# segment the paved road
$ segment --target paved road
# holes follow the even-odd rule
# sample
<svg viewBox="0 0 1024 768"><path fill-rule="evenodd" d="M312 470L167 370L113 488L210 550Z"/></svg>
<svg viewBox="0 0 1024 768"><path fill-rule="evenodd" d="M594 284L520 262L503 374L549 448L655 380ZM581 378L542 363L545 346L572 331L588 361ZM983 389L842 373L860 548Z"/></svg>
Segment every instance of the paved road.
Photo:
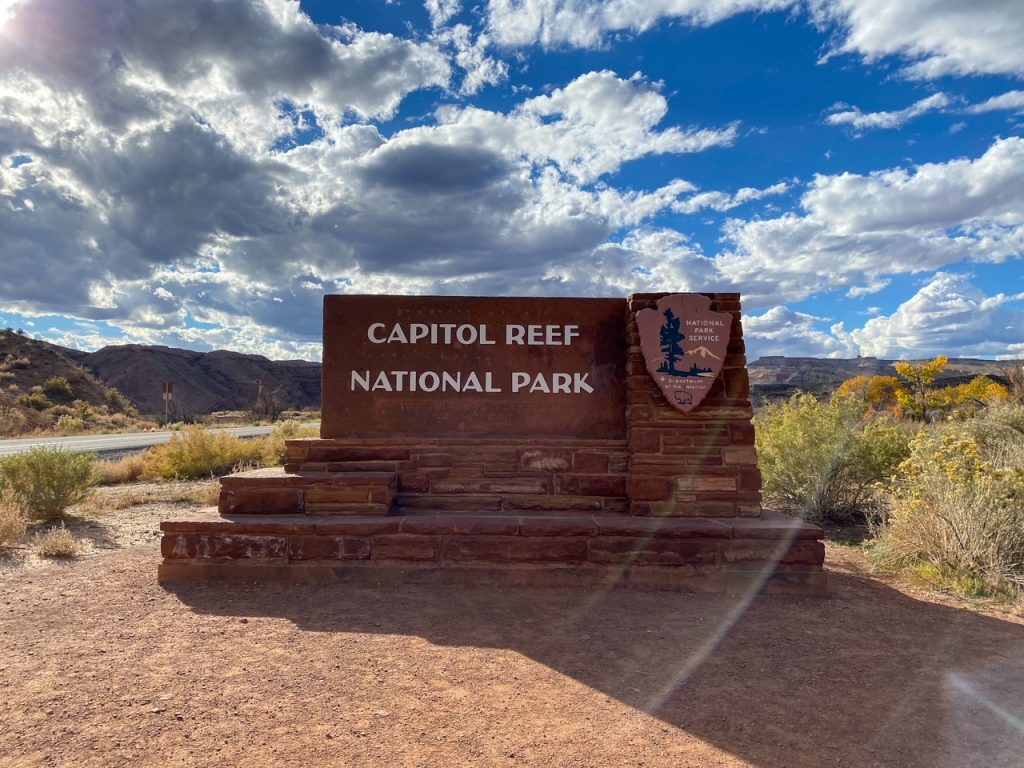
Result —
<svg viewBox="0 0 1024 768"><path fill-rule="evenodd" d="M174 432L147 432L43 438L31 438L0 440L0 456L24 452L36 446L58 446L67 451L84 452L94 452L100 454L117 454L128 453L162 443L169 442ZM254 437L268 434L273 430L271 426L227 428L225 430L239 437Z"/></svg>

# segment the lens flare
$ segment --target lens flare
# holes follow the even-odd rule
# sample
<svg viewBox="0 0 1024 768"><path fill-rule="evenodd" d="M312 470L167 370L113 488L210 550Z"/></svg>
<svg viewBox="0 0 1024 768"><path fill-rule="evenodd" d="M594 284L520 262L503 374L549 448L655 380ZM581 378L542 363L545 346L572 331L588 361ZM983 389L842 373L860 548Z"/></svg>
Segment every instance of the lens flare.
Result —
<svg viewBox="0 0 1024 768"><path fill-rule="evenodd" d="M25 0L0 0L0 32L14 16L18 6L22 5Z"/></svg>

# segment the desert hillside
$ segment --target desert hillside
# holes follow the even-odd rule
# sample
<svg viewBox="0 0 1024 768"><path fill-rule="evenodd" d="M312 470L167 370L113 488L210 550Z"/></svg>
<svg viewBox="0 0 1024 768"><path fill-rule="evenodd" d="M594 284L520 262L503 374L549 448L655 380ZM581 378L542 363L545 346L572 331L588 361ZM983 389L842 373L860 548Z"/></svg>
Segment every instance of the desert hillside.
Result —
<svg viewBox="0 0 1024 768"><path fill-rule="evenodd" d="M765 356L749 364L752 399L757 403L786 398L799 390L827 396L845 381L859 375L874 375L895 376L894 360L865 357L848 359L832 358ZM937 379L937 385L947 386L965 383L982 374L1006 384L1005 368L1012 362L965 358L950 358L947 368Z"/></svg>
<svg viewBox="0 0 1024 768"><path fill-rule="evenodd" d="M116 345L89 352L62 347L8 330L0 332L0 407L23 414L24 430L52 425L59 414L45 412L56 405L61 412L77 400L95 407L116 410L134 406L141 415L163 416L162 386L166 382L174 383L172 418L189 420L215 412L253 409L261 393L281 409L319 409L321 396L321 363L298 360L274 361L262 356L225 351L200 352L161 346ZM844 381L858 375L894 375L893 361L869 357L849 359L767 356L749 363L751 396L755 404L788 397L799 390L827 396ZM967 358L953 359L939 379L941 385L960 384L982 374L1004 382L1006 362ZM33 405L25 398L54 378L66 378L72 392L51 391L46 402ZM120 391L130 403L118 404L110 389Z"/></svg>
<svg viewBox="0 0 1024 768"><path fill-rule="evenodd" d="M199 352L160 346L121 345L105 347L93 353L76 352L71 354L103 381L125 393L143 413L158 414L163 412L162 386L165 381L174 383L174 405L181 418L191 418L223 410L248 410L255 404L261 388L265 396L272 395L278 407L289 409L317 409L320 404L320 364L303 361L272 361L265 357L227 351Z"/></svg>

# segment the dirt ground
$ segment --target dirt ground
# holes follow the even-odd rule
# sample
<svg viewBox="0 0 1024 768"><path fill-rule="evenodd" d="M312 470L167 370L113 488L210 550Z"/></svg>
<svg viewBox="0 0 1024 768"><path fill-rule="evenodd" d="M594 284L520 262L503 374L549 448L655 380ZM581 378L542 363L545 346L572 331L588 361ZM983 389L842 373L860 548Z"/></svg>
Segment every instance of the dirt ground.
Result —
<svg viewBox="0 0 1024 768"><path fill-rule="evenodd" d="M831 595L821 600L763 597L750 600L663 592L461 588L453 589L251 585L158 586L158 520L180 514L182 505L158 502L122 509L108 504L71 528L94 542L86 556L69 563L42 562L22 549L0 558L0 766L464 766L768 766L1024 766L1024 619L940 596L873 574L855 547L828 545Z"/></svg>

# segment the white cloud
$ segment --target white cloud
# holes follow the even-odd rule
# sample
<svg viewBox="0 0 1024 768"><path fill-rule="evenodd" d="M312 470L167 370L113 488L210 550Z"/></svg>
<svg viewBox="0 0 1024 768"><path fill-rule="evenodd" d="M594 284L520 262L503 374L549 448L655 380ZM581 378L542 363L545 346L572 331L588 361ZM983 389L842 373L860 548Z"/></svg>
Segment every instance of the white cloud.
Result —
<svg viewBox="0 0 1024 768"><path fill-rule="evenodd" d="M450 82L448 65L435 46L346 28L315 28L293 2L176 2L168 25L153 24L159 3L110 7L99 0L84 0L71 14L52 13L51 0L40 0L11 23L46 54L32 57L30 45L0 52L0 157L27 156L28 163L0 163L0 230L4 237L4 258L0 260L0 302L12 311L69 315L117 324L131 338L144 342L207 344L256 351L261 339L277 338L275 352L313 350L320 335L320 304L323 292L532 293L559 282L552 263L585 264L619 227L637 225L670 205L693 186L680 180L653 191L621 192L589 183L646 154L693 152L733 141L736 130L661 126L668 103L655 84L602 72L585 74L551 94L526 100L506 113L455 106L440 110L437 123L382 135L368 120L389 117L406 93ZM501 77L483 59L471 59L463 89ZM487 44L458 26L451 40L480 52ZM297 130L322 132L310 143L272 146ZM266 41L258 50L242 39Z"/></svg>
<svg viewBox="0 0 1024 768"><path fill-rule="evenodd" d="M931 111L945 109L950 103L950 99L945 94L940 92L924 98L901 110L866 113L855 107L848 109L840 107L826 117L826 122L831 125L851 125L857 132L869 129L884 129L899 128L914 118Z"/></svg>
<svg viewBox="0 0 1024 768"><path fill-rule="evenodd" d="M656 129L668 111L667 101L656 86L639 75L624 79L609 71L587 73L551 93L525 100L510 116L476 108L446 108L439 113L440 122L450 131L473 136L475 142L499 152L507 152L509 148L536 163L553 163L564 173L585 184L614 171L626 162L650 155L697 152L733 144L737 134L736 124L721 129L692 127L684 129L673 126L660 131Z"/></svg>
<svg viewBox="0 0 1024 768"><path fill-rule="evenodd" d="M891 283L891 279L875 279L865 285L853 286L848 290L846 295L851 298L858 298L880 292Z"/></svg>
<svg viewBox="0 0 1024 768"><path fill-rule="evenodd" d="M988 297L964 275L938 272L915 295L899 306L892 315L874 317L860 329L851 331L849 335L864 355L893 358L912 356L926 357L941 354L963 357L981 357L1012 354L1024 355L1024 307L1020 306L1023 295L1008 296L1001 293Z"/></svg>
<svg viewBox="0 0 1024 768"><path fill-rule="evenodd" d="M526 46L538 43L546 47L565 45L586 48L599 48L608 32L623 30L642 33L664 19L676 19L693 26L709 26L741 12L779 10L794 6L794 0L490 0L487 6L488 25L497 44L504 46Z"/></svg>
<svg viewBox="0 0 1024 768"><path fill-rule="evenodd" d="M768 0L489 0L486 11L489 29L497 45L509 47L531 46L596 48L604 44L609 34L619 31L642 32L668 19L692 26L709 26L741 13L788 11L806 8L816 24L833 31L837 40L833 53L854 53L871 62L891 55L907 60L906 75L928 79L949 75L1002 74L1024 76L1024 20L1019 0L986 0L968 3L958 0Z"/></svg>
<svg viewBox="0 0 1024 768"><path fill-rule="evenodd" d="M987 296L965 275L939 272L890 315L882 315L879 307L870 307L865 311L872 316L862 327L847 331L842 323L833 323L827 318L795 311L785 306L776 306L759 315L749 314L744 318L744 335L750 358L767 355L841 357L867 356L891 359L931 357L941 354L959 357L1024 356L1024 294Z"/></svg>
<svg viewBox="0 0 1024 768"><path fill-rule="evenodd" d="M970 106L966 111L973 114L1005 110L1012 111L1024 111L1024 91L1018 90L1012 90L1000 95L992 97L982 103Z"/></svg>
<svg viewBox="0 0 1024 768"><path fill-rule="evenodd" d="M465 74L458 91L462 95L471 95L477 93L486 85L497 85L508 78L508 66L506 62L490 56L486 53L490 45L490 39L485 33L473 38L471 28L463 23L450 28L445 28L437 32L433 39L440 45L449 47L453 52L455 63Z"/></svg>
<svg viewBox="0 0 1024 768"><path fill-rule="evenodd" d="M976 3L956 0L810 0L809 4L820 24L837 24L843 30L836 52L857 53L870 62L888 56L898 56L910 61L904 72L913 77L929 79L950 75L1002 74L1024 76L1024 19L1019 0L980 0Z"/></svg>
<svg viewBox="0 0 1024 768"><path fill-rule="evenodd" d="M425 6L430 18L432 27L436 29L444 25L452 18L460 12L461 8L461 0L425 0Z"/></svg>
<svg viewBox="0 0 1024 768"><path fill-rule="evenodd" d="M832 322L825 318L795 311L784 306L776 306L759 315L747 314L743 321L745 341L750 359L768 355L782 355L790 357L802 357L813 356L846 358L856 356L857 350L843 329L843 323L832 323L826 330L819 326Z"/></svg>
<svg viewBox="0 0 1024 768"><path fill-rule="evenodd" d="M763 189L749 187L740 188L735 194L731 194L719 191L708 191L699 193L673 204L671 209L679 213L691 214L706 209L710 209L719 212L729 211L746 203L784 194L792 188L788 182L780 182Z"/></svg>
<svg viewBox="0 0 1024 768"><path fill-rule="evenodd" d="M788 213L773 219L728 222L725 233L734 247L716 259L717 268L743 286L749 301L765 304L803 299L816 291L870 285L886 275L941 269L966 259L978 262L999 262L1024 255L1024 140L1016 137L998 140L980 157L877 172L867 175L847 173L816 177L800 201L805 213Z"/></svg>

